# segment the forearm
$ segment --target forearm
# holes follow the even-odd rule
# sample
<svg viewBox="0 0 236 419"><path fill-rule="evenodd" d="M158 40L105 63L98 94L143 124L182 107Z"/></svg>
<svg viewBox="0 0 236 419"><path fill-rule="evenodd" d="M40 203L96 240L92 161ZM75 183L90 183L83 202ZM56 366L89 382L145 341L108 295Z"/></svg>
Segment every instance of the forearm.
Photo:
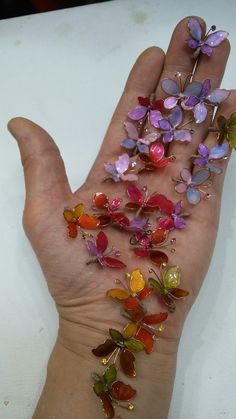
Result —
<svg viewBox="0 0 236 419"><path fill-rule="evenodd" d="M75 351L70 348L66 348L60 338L56 344L49 361L48 366L46 382L40 399L38 405L34 414L33 419L82 419L89 419L94 418L103 419L104 415L99 398L97 398L92 389L93 383L91 377L91 372L96 372L100 373L104 369L98 359L94 357L89 346L79 343ZM132 401L135 406L133 413L121 408L116 407L117 416L120 414L123 419L135 417L137 419L165 419L167 418L172 392L175 375L176 363L176 353L171 351L168 353L161 353L158 349L157 343L157 350L148 356L142 353L138 354L137 371L137 376L136 380L121 376L125 383L132 385L137 391L137 397ZM95 339L96 344L96 335L93 339L90 334L88 341Z"/></svg>

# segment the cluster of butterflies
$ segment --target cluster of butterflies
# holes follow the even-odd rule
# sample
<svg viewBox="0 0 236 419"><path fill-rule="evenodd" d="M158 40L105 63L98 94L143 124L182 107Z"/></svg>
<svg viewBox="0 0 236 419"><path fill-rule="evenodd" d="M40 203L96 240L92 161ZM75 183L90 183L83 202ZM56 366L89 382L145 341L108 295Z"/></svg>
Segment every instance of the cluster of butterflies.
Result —
<svg viewBox="0 0 236 419"><path fill-rule="evenodd" d="M186 298L189 293L179 287L181 280L181 273L178 266L168 266L168 256L163 250L173 245L177 239L169 240L169 233L176 229L183 229L186 225L186 219L190 214L183 210L182 199L175 203L162 194L157 193L149 194L147 187L140 188L131 183L138 180L140 174L163 169L176 158L172 155L166 155L167 145L175 141L190 143L197 126L206 120L208 113L229 97L229 91L222 89L212 89L209 78L203 82L195 81L192 76L186 78L183 83L181 73L176 73L176 79L163 79L161 85L166 98L161 99L138 97L139 104L129 112L124 127L127 135L120 145L124 151L114 163L105 162L106 176L104 180L111 179L115 182L128 181L127 193L129 200L124 206L120 197L109 199L104 192L98 192L93 196L92 215L86 212L84 204L80 203L74 208L66 208L63 214L67 224L69 236L75 239L80 232L85 240L90 257L86 264L95 263L104 268L126 269L126 264L120 260L121 252L108 244L108 238L104 231L105 227L113 226L130 234L130 248L138 258L148 257L151 262L158 267L158 273L152 269L149 270L150 276L146 282L140 269L125 274L125 280L116 280L117 287L107 290L106 296L115 300L121 305L122 315L128 320L123 330L109 329L109 338L92 350L93 355L101 359L102 364L106 366L103 374L92 373L94 393L101 401L105 415L108 419L115 418L115 405L130 410L135 409L132 401L137 391L131 386L118 379L118 369L122 371L128 378L136 377L135 354L144 350L148 355L153 351L156 338L164 329L163 323L176 308L176 301ZM196 155L192 156L192 163L195 167L193 174L186 168L182 169L179 176L173 178L176 192L185 196L187 203L195 205L203 198L207 199L210 195L206 191L210 183L211 174L221 175L222 171L221 162L228 157L230 147L236 148L236 111L227 119L222 116L218 117L215 126L208 129L217 134L217 145L209 149L204 143L200 144ZM205 36L198 19L192 18L187 22L190 36L186 43L193 51L193 56L196 60L201 53L211 57L213 49L228 37L227 31L217 31L213 25ZM149 313L145 303L150 295L156 295L166 311L156 313ZM95 238L91 234L85 233L83 229L88 230L100 229ZM131 220L127 215L128 212L135 215ZM155 226L151 225L150 218L155 220ZM190 118L186 122L186 114Z"/></svg>

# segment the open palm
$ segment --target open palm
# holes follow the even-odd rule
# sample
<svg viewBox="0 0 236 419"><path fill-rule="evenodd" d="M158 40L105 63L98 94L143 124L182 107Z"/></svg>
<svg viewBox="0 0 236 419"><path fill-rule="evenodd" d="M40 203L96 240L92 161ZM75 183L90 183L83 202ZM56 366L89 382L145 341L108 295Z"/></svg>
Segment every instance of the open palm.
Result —
<svg viewBox="0 0 236 419"><path fill-rule="evenodd" d="M118 309L113 308L115 303L103 297L107 289L114 287L115 278L122 278L123 271L108 269L104 270L95 264L86 265L88 254L85 243L79 238L73 240L67 237L65 222L62 215L64 207L72 207L80 202L84 203L89 211L94 193L100 191L104 192L111 198L120 197L126 200L125 184L101 183L104 174L103 161L113 161L119 151L119 145L124 136L123 123L127 114L136 104L137 96L147 97L155 91L158 98L164 95L160 87L160 80L167 77L172 79L178 70L185 76L192 72L195 62L184 41L188 38L186 18L176 26L166 57L159 48L153 47L145 51L136 62L130 74L123 94L115 112L96 161L84 185L72 194L66 175L63 163L58 148L50 137L42 128L23 118L15 118L9 122L9 129L18 141L25 173L26 189L26 203L24 215L24 224L26 232L36 253L46 278L49 289L57 305L61 323L61 333L65 342L70 324L76 324L80 330L93 330L104 335L109 326L120 327L123 323ZM182 274L182 287L190 292L189 299L178 304L176 314L169 317L163 339L178 341L185 317L199 290L207 270L214 246L219 216L221 194L223 185L223 175L214 177L211 188L211 199L200 203L196 208L184 206L191 214L185 230L174 234L177 239L176 252L170 255L170 264L179 264ZM206 121L198 127L191 143L187 145L182 143L170 145L167 153L176 155L176 161L157 173L141 176L139 185L148 185L150 192L159 192L176 202L179 198L174 190L171 178L178 175L183 166L191 169L191 157L197 150L199 143L205 141L208 146L215 144L215 136L207 133L211 120L209 116ZM195 79L201 81L210 78L213 87L219 87L229 53L229 43L225 40L213 53L211 58L201 56L195 72ZM121 251L123 260L130 271L139 266L147 279L151 262L145 259L139 260L129 250L129 240L119 230L108 228L107 232L109 243ZM233 110L236 94L232 92L230 98L222 105L219 112L227 117ZM158 306L157 299L151 299L151 310L160 311L164 307ZM74 343L72 339L65 343L73 348Z"/></svg>

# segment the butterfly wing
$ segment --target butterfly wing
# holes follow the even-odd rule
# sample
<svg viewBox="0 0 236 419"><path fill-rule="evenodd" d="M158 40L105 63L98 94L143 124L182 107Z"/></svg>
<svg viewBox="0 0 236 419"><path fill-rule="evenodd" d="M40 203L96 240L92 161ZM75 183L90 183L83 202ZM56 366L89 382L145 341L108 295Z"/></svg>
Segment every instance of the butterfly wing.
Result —
<svg viewBox="0 0 236 419"><path fill-rule="evenodd" d="M141 119L146 115L147 111L147 107L145 106L136 106L132 111L128 113L128 117L132 120L133 120L137 121Z"/></svg>
<svg viewBox="0 0 236 419"><path fill-rule="evenodd" d="M135 186L133 185L129 185L127 188L127 193L130 199L135 202L139 204L141 204L143 200L143 195L142 191Z"/></svg>
<svg viewBox="0 0 236 419"><path fill-rule="evenodd" d="M202 31L201 26L198 20L194 18L190 18L188 22L188 25L189 31L193 39L197 41L200 41L202 37Z"/></svg>
<svg viewBox="0 0 236 419"><path fill-rule="evenodd" d="M226 142L221 145L210 148L209 159L219 159L223 158L228 155L229 150L229 146L228 142Z"/></svg>
<svg viewBox="0 0 236 419"><path fill-rule="evenodd" d="M193 205L197 205L199 203L201 199L201 195L199 191L193 187L189 186L187 190L186 197L188 202Z"/></svg>
<svg viewBox="0 0 236 419"><path fill-rule="evenodd" d="M211 47L215 47L221 44L229 35L229 33L225 31L218 31L208 36L207 40L205 41L205 45L206 44Z"/></svg>
<svg viewBox="0 0 236 419"><path fill-rule="evenodd" d="M224 89L216 89L214 90L206 96L206 99L210 101L211 103L215 105L219 105L221 103L229 97L230 93L228 90Z"/></svg>
<svg viewBox="0 0 236 419"><path fill-rule="evenodd" d="M124 127L127 133L129 138L136 140L138 140L139 137L137 129L134 124L128 121L127 121L125 122L124 123Z"/></svg>
<svg viewBox="0 0 236 419"><path fill-rule="evenodd" d="M161 83L162 90L167 94L171 96L175 96L179 95L180 91L180 88L177 82L171 79L163 79Z"/></svg>
<svg viewBox="0 0 236 419"><path fill-rule="evenodd" d="M210 172L209 169L205 168L201 170L200 170L195 174L193 175L192 180L191 182L193 186L199 185L203 183L207 180L208 180L210 176Z"/></svg>
<svg viewBox="0 0 236 419"><path fill-rule="evenodd" d="M115 163L115 167L117 171L120 174L124 174L122 173L126 172L129 167L130 159L128 154L127 153L123 153L125 154L120 155Z"/></svg>

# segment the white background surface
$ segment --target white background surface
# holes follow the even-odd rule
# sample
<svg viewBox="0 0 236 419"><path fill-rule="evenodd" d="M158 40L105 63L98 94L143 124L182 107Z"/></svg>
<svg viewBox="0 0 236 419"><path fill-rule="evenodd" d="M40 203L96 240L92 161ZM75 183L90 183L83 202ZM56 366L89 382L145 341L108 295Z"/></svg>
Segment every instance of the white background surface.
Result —
<svg viewBox="0 0 236 419"><path fill-rule="evenodd" d="M227 88L236 86L236 38L235 27L236 5L235 0L219 1L192 1L118 0L113 2L9 20L0 21L0 137L0 253L1 257L0 270L1 285L0 298L0 419L30 419L44 382L47 360L55 339L57 328L57 317L53 303L49 296L41 271L21 226L21 218L24 202L24 187L22 170L17 148L6 129L7 120L16 115L25 116L44 126L56 140L61 150L73 190L84 179L90 165L94 159L100 143L131 66L139 53L149 45L158 45L166 49L173 29L178 20L187 15L194 14L201 15L208 23L229 31L232 51L223 85ZM236 156L231 159L226 180L219 233L213 260L203 288L185 326L179 353L177 375L169 419L236 419L236 283L235 266L236 236ZM93 124L89 120L89 111L92 107Z"/></svg>

